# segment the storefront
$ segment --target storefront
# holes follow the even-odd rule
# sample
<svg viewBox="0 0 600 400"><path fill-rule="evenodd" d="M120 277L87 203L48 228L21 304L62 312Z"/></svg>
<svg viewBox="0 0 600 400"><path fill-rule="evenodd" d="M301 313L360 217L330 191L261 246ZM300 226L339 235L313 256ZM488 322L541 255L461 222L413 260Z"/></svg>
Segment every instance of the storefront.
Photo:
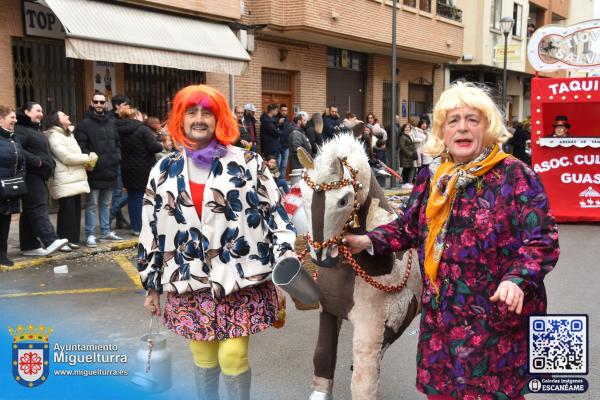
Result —
<svg viewBox="0 0 600 400"><path fill-rule="evenodd" d="M38 101L46 111L60 109L73 116L75 121L82 118L92 92L99 90L110 96L119 93L126 93L141 111L164 118L168 110L168 103L173 94L184 85L206 82L206 71L238 76L245 71L250 58L228 25L162 12L97 1L47 0L44 5L31 1L9 2L8 6L21 7L11 11L16 15L22 15L22 20L13 21L0 31L1 40L12 49L12 74L5 74L0 93L11 95L3 97L18 106L29 100Z"/></svg>

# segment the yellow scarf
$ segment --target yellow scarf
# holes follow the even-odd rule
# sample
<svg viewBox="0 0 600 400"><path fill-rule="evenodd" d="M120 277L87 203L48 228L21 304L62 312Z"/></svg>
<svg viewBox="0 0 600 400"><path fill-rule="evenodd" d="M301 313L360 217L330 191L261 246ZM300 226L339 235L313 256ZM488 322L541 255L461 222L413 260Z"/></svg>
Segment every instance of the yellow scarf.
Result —
<svg viewBox="0 0 600 400"><path fill-rule="evenodd" d="M427 225L429 229L425 244L425 271L438 295L439 291L436 282L437 271L444 246L446 232L446 227L458 190L463 188L476 179L484 174L509 155L503 152L500 147L496 144L474 160L466 164L459 164L449 161L442 163L435 173L431 183L431 191L426 208Z"/></svg>

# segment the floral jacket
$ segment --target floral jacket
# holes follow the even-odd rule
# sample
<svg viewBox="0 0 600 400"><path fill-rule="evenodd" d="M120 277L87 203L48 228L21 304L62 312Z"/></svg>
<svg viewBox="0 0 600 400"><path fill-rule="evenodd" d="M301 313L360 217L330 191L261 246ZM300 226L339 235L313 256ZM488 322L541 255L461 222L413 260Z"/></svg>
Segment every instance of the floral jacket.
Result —
<svg viewBox="0 0 600 400"><path fill-rule="evenodd" d="M440 394L462 399L513 399L527 392L527 316L534 314L544 314L546 310L546 296L543 278L556 264L559 254L557 225L549 209L548 200L538 176L523 163L513 158L506 158L487 173L458 193L449 219L445 245L439 266L436 281L440 289L438 297L425 273L421 271L425 281L417 358L417 388L427 394ZM428 233L425 213L429 192L431 172L425 168L419 175L403 216L390 224L379 227L368 234L377 253L419 247L420 264L424 266L424 243ZM525 294L523 313L519 315L508 311L506 305L488 301L503 280L510 280L519 285Z"/></svg>
<svg viewBox="0 0 600 400"><path fill-rule="evenodd" d="M266 165L256 153L228 145L225 156L214 159L205 186L201 221L191 200L187 165L188 159L184 152L173 152L159 161L151 171L144 198L142 219L143 223L138 246L138 268L144 288L179 293L210 289L215 298L221 298L242 288L262 283L270 279L273 264L288 250L292 250L295 242L295 232L282 205L277 187Z"/></svg>

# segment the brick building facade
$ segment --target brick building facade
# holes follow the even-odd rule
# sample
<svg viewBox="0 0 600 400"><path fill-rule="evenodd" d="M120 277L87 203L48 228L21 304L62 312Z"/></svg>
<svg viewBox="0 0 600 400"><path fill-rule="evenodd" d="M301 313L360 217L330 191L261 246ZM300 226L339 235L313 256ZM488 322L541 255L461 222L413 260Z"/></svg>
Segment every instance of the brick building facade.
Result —
<svg viewBox="0 0 600 400"><path fill-rule="evenodd" d="M368 111L391 120L390 100L391 64L391 3L378 0L359 0L331 5L327 0L300 1L284 0L223 0L218 2L195 2L168 0L137 0L117 3L121 6L151 10L158 13L182 15L190 18L228 24L241 37L249 37L251 43L248 49L251 59L244 74L233 77L234 87L230 87L230 75L206 71L188 72L179 82L204 83L217 87L227 95L232 91L234 104L254 103L260 111L266 103L283 99L293 108L311 113L323 111L328 102L339 102L340 112L351 111L364 118ZM412 112L428 112L445 86L442 65L461 56L463 44L463 25L455 18L443 13L432 0L398 1L397 45L398 55L397 73L399 113L406 119ZM25 33L24 0L0 0L0 12L5 23L0 27L0 45L6 55L0 89L4 103L15 105L24 100L22 84L31 84L26 77L32 67L12 58L14 54L30 51L28 46L42 52L50 48L60 53L63 39L55 39L31 37ZM64 93L58 93L56 88L32 92L34 97L43 97L45 108L59 108L70 112L76 118L81 117L94 87L96 62L89 60L68 59L68 71L62 71L54 85L74 86ZM184 72L171 71L166 75L164 70L115 62L112 93L128 92L135 102L152 109L143 111L154 112L154 103L144 100L158 93L165 105L173 86L157 93L154 82L164 76L183 76ZM156 108L161 117L166 117L166 106ZM262 25L262 29L250 29L246 36L247 25ZM37 81L52 80L50 72L46 78Z"/></svg>
<svg viewBox="0 0 600 400"><path fill-rule="evenodd" d="M391 98L384 88L386 84L391 88L391 6L385 2L369 0L354 1L351 7L343 4L332 6L326 1L299 2L295 1L251 1L245 1L241 23L248 25L264 24L266 28L249 33L255 38L249 68L245 74L234 78L234 104L254 103L260 111L266 106L265 71L288 71L293 81L293 106L309 113L321 112L337 98L336 104L342 114L349 110L363 119L370 111L381 119L385 116L384 126L392 119L389 107ZM441 64L455 60L462 55L463 26L459 21L438 14L434 2L414 1L414 8L399 1L397 32L398 58L397 62L398 112L404 121L419 108L419 114L428 113L444 88L444 72ZM347 74L348 84L354 79L362 79L357 86L359 101L340 101L347 93L337 96L332 91L341 83L332 81L332 76L344 80L343 67L331 65L331 52L352 53L364 57L365 63L359 74ZM215 74L207 74L206 82L228 94L230 88L228 78ZM410 107L416 103L411 98L411 88L422 89L429 97L426 106Z"/></svg>

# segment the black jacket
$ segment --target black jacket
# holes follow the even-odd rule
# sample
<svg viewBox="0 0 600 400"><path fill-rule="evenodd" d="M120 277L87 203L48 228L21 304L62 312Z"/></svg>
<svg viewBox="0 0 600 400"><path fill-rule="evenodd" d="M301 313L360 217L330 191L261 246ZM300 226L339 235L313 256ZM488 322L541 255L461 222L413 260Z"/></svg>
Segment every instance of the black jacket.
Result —
<svg viewBox="0 0 600 400"><path fill-rule="evenodd" d="M271 118L266 112L261 115L260 119L261 125L261 147L262 153L265 157L271 155L277 156L280 152L281 148L280 137L280 131L275 120Z"/></svg>
<svg viewBox="0 0 600 400"><path fill-rule="evenodd" d="M140 121L133 119L117 119L115 122L120 137L122 156L121 169L123 182L123 186L129 190L136 191L144 191L147 184L150 171L156 162L155 153L161 152L163 148L162 144L156 140L154 133L151 129Z"/></svg>
<svg viewBox="0 0 600 400"><path fill-rule="evenodd" d="M15 136L20 143L26 158L27 173L41 176L44 180L48 180L52 175L54 170L55 164L49 145L48 138L41 132L39 124L33 123L27 115L19 113L17 115L17 123L15 126Z"/></svg>
<svg viewBox="0 0 600 400"><path fill-rule="evenodd" d="M530 155L526 151L526 144L527 140L530 140L530 134L522 125L518 125L510 141L513 147L513 155L520 160L531 166L531 159Z"/></svg>
<svg viewBox="0 0 600 400"><path fill-rule="evenodd" d="M19 142L12 133L7 131L0 127L0 179L9 178L25 173L25 157ZM20 213L20 197L8 197L6 198L0 198L0 215Z"/></svg>
<svg viewBox="0 0 600 400"><path fill-rule="evenodd" d="M119 164L121 160L121 152L119 136L114 121L107 114L97 115L91 107L86 113L84 119L76 126L75 133L75 137L83 153L89 154L94 151L98 156L98 160L93 171L88 171L88 182L91 189L111 189L116 181Z"/></svg>
<svg viewBox="0 0 600 400"><path fill-rule="evenodd" d="M309 139L301 128L294 126L290 134L290 142L289 146L290 152L289 158L291 167L291 169L302 169L303 167L300 162L298 156L298 149L301 147L305 149L310 155L311 151L311 147Z"/></svg>
<svg viewBox="0 0 600 400"><path fill-rule="evenodd" d="M322 134L323 138L323 141L327 141L333 138L336 133L335 128L339 126L341 120L330 115L323 115L323 122L324 126Z"/></svg>
<svg viewBox="0 0 600 400"><path fill-rule="evenodd" d="M311 146L311 153L313 157L316 156L319 147L323 146L323 139L322 135L317 133L311 120L307 123L306 134L310 142Z"/></svg>
<svg viewBox="0 0 600 400"><path fill-rule="evenodd" d="M280 139L281 149L284 150L289 148L289 138L291 130L295 127L290 123L287 116L283 117L280 112L275 119L278 125L280 132ZM279 123L280 118L284 118L283 124L279 124Z"/></svg>
<svg viewBox="0 0 600 400"><path fill-rule="evenodd" d="M251 138L251 134L249 129L244 122L244 119L240 122L238 119L237 124L240 135L236 143L235 144L236 146L244 148L244 147L241 143L242 139L249 143L253 142L252 141Z"/></svg>

